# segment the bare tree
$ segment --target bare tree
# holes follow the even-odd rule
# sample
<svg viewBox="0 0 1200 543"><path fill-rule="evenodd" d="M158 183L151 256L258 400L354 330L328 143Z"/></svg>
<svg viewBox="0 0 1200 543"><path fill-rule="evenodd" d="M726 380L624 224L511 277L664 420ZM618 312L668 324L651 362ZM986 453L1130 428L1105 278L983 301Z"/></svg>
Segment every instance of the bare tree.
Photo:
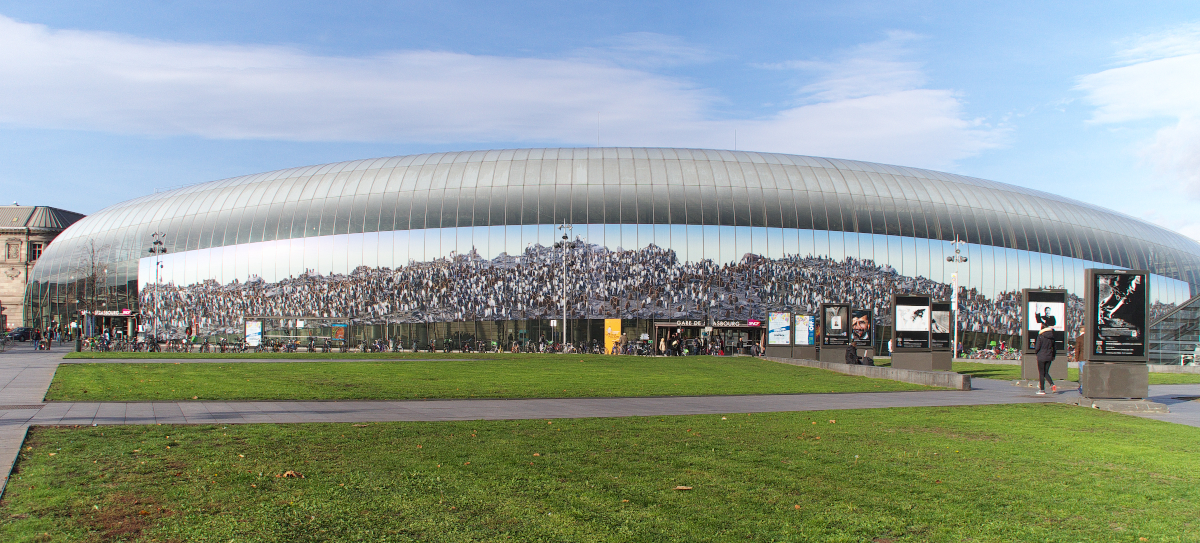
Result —
<svg viewBox="0 0 1200 543"><path fill-rule="evenodd" d="M70 269L70 280L68 293L68 302L75 302L77 311L84 311L93 312L107 304L107 295L108 263L106 257L108 246L97 246L94 240L90 240L77 251L77 255Z"/></svg>

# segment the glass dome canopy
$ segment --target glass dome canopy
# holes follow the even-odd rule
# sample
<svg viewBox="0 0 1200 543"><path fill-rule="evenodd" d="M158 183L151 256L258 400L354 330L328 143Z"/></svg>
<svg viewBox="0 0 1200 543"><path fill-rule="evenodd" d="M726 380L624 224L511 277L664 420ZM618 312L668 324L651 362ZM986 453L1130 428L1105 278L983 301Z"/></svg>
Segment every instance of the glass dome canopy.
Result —
<svg viewBox="0 0 1200 543"><path fill-rule="evenodd" d="M1060 196L996 182L928 170L855 161L791 155L734 151L642 148L585 148L581 149L523 149L421 154L301 167L202 183L130 200L94 213L69 228L47 249L30 279L44 281L66 280L64 264L88 244L101 249L120 275L134 272L151 233L164 231L167 251L178 252L276 240L356 233L507 225L584 224L692 225L777 228L856 233L949 241L958 238L968 243L1060 256L1124 268L1141 269L1187 283L1194 294L1200 281L1200 244L1181 235L1122 214Z"/></svg>

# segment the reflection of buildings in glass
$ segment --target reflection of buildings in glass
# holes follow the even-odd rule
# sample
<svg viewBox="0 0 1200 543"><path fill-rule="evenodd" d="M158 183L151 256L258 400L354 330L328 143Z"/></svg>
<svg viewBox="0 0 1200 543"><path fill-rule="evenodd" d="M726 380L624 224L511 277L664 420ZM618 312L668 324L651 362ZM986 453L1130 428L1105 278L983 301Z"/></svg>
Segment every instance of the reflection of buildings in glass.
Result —
<svg viewBox="0 0 1200 543"><path fill-rule="evenodd" d="M32 274L40 291L29 296L49 314L70 314L70 263L90 238L112 248L109 292L118 305L151 308L152 264L142 259L150 231L165 231L168 254L162 261L168 319L183 322L189 310L204 316L206 330L237 326L240 315L341 316L359 323L480 321L553 317L561 309L562 251L553 249L556 223L574 223L573 236L586 242L571 250L567 274L570 318L693 319L765 319L767 311L816 313L821 303L845 303L874 312L877 325L891 325L890 294L901 291L949 297L949 275L943 261L956 234L967 240L972 266L963 275L960 322L964 331L1016 333L1020 326L1020 288L1063 282L1062 266L1075 271L1116 251L1133 263L1149 248L1179 264L1156 271L1156 294L1169 304L1187 299L1189 286L1176 278L1200 268L1200 247L1177 234L1116 214L1043 193L944 173L858 162L774 154L700 150L619 148L501 150L392 157L285 170L189 186L124 202L86 218L51 244ZM1006 246L995 252L987 240L1007 240L1014 232L1044 232L1048 227L1064 242L1054 246L1055 256ZM1113 224L1104 253L1091 245L1093 224ZM1071 209L1058 218L1030 215L1000 202L1025 201L1021 209ZM1081 272L1066 274L1067 289L1082 290ZM978 198L973 202L943 200L966 190ZM1015 246L1047 247L1033 236ZM1071 297L1071 316L1082 310L1080 299ZM879 216L854 209L895 209ZM1017 271L1015 261L1035 263Z"/></svg>

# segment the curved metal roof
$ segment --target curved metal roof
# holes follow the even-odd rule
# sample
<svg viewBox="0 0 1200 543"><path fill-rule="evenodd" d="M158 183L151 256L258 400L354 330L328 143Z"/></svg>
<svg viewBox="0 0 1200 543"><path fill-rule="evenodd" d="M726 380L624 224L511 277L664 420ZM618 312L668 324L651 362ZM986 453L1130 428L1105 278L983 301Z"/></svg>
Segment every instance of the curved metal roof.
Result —
<svg viewBox="0 0 1200 543"><path fill-rule="evenodd" d="M1200 286L1200 244L1186 237L1120 213L1045 192L943 172L847 160L754 152L658 148L568 148L473 151L397 156L294 168L192 185L123 202L86 217L65 231L48 249L43 261L88 239L103 239L114 248L116 261L140 258L152 231L165 231L168 250L179 251L242 243L333 234L462 226L574 223L695 224L795 228L871 233L967 242L1064 256L1129 268L1141 268Z"/></svg>

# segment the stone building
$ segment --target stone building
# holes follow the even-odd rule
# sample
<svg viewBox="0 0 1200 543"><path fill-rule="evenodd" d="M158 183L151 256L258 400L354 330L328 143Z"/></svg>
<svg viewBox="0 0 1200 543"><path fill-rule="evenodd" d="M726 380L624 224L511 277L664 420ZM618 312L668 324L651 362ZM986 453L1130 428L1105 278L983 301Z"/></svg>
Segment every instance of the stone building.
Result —
<svg viewBox="0 0 1200 543"><path fill-rule="evenodd" d="M6 330L25 325L24 300L29 273L45 249L58 234L77 221L83 218L82 214L46 206L22 206L15 203L8 206L0 206L0 242L3 246L0 263L0 327Z"/></svg>

